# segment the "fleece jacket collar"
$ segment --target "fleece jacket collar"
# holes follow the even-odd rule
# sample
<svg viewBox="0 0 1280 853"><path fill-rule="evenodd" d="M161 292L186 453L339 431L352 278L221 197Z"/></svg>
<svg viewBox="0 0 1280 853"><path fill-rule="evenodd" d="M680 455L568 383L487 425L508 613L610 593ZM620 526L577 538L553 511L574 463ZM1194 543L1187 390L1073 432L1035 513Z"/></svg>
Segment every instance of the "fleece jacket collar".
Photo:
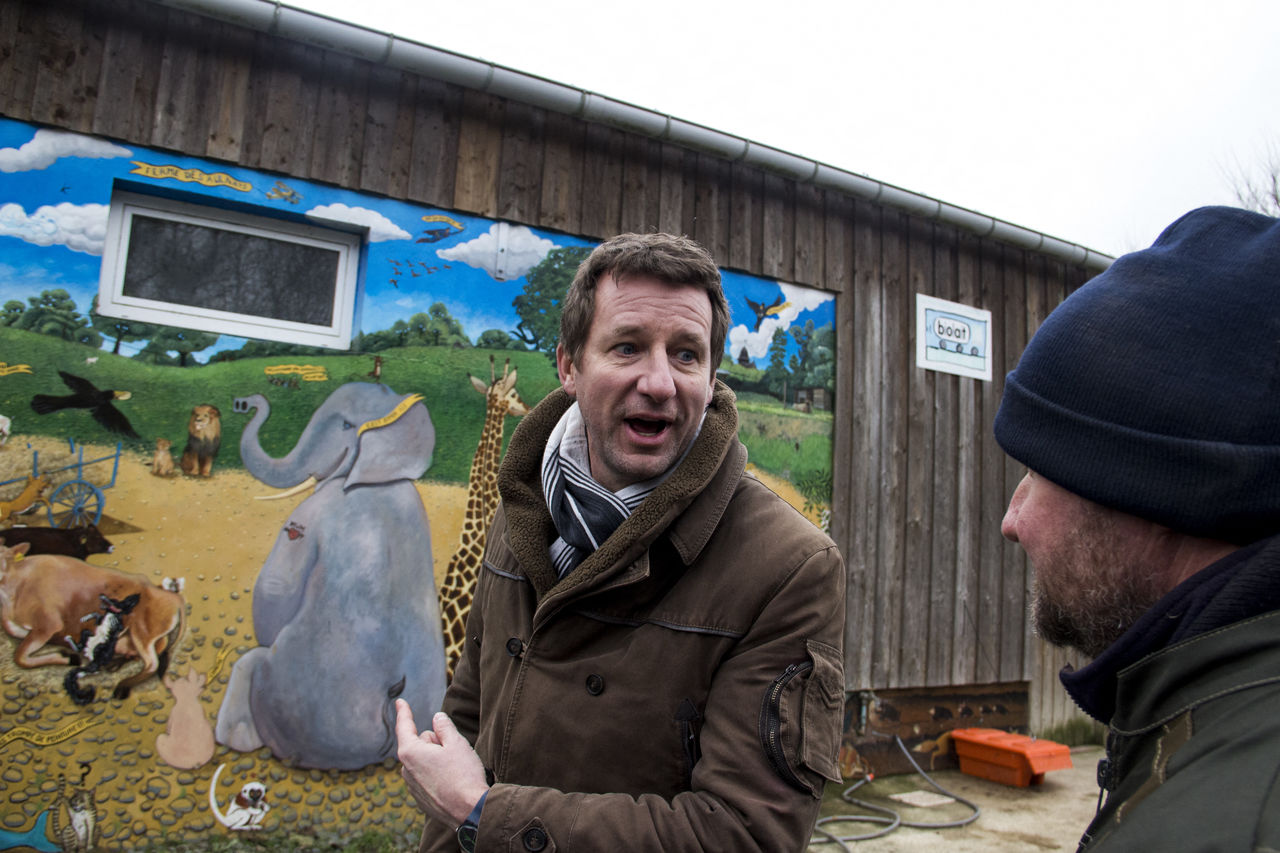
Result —
<svg viewBox="0 0 1280 853"><path fill-rule="evenodd" d="M552 593L569 595L637 562L664 531L686 565L690 564L710 539L745 469L746 450L737 439L738 420L733 391L718 380L701 431L680 465L646 498L603 545L561 581L556 574L547 549L557 535L541 491L540 465L547 438L573 399L560 388L550 393L518 424L499 470L499 488L507 521L508 545L520 563L540 600Z"/></svg>

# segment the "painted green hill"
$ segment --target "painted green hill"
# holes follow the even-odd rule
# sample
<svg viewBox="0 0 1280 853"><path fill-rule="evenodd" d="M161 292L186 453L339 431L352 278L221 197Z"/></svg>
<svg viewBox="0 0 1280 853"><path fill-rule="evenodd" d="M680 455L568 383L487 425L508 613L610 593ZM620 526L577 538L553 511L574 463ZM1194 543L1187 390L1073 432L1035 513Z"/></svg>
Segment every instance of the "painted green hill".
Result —
<svg viewBox="0 0 1280 853"><path fill-rule="evenodd" d="M141 439L123 441L125 448L150 456L157 438L169 438L175 459L182 453L191 408L202 403L216 406L222 413L223 445L215 467L241 467L237 444L249 416L232 413L232 399L260 392L273 408L260 436L265 450L278 457L289 451L314 411L335 388L346 382L371 381L372 354L254 358L185 367L145 363L42 334L0 326L0 413L12 419L14 437L4 452L22 452L21 436L36 435L73 439L81 443L111 445L121 439L96 423L86 410L70 409L39 416L30 406L34 394L71 394L58 375L59 370L87 379L99 388L129 390L131 398L113 404L126 416ZM382 351L382 382L400 394L422 393L438 435L433 464L423 479L465 484L484 420L484 400L467 379L468 372L489 383L491 354L500 372L506 358L519 373L517 390L530 407L558 385L554 366L542 352L440 347L409 347ZM740 396L740 435L757 467L795 483L808 499L824 503L829 500L832 420L829 413L802 414L788 409L767 395L744 393ZM266 369L289 365L321 367L327 380L304 381L299 373L268 373ZM508 441L517 421L511 418L505 436Z"/></svg>
<svg viewBox="0 0 1280 853"><path fill-rule="evenodd" d="M369 354L258 358L183 367L148 364L40 334L0 326L0 351L5 354L0 370L0 413L11 419L14 437L5 452L21 452L21 436L40 435L110 445L121 439L96 423L85 409L68 409L41 415L32 410L31 399L36 394L64 395L72 393L57 375L59 370L87 379L100 389L129 390L131 398L113 403L128 419L141 440L122 439L126 449L150 455L157 437L171 440L176 460L186 440L187 422L193 405L215 405L222 413L223 443L216 466L240 467L238 443L248 416L232 413L232 399L260 392L272 406L272 414L261 432L264 449L277 457L289 451L314 410L341 384L354 381L372 382L373 357ZM499 372L506 358L519 373L517 389L526 403L533 405L558 384L553 366L543 353L469 348L415 347L382 351L382 382L398 393L422 393L439 437L426 480L465 483L484 421L484 400L467 379L468 372L489 383L491 354L496 358ZM306 382L296 373L267 373L266 368L293 364L323 367L327 380ZM516 425L514 417L507 427L507 438Z"/></svg>

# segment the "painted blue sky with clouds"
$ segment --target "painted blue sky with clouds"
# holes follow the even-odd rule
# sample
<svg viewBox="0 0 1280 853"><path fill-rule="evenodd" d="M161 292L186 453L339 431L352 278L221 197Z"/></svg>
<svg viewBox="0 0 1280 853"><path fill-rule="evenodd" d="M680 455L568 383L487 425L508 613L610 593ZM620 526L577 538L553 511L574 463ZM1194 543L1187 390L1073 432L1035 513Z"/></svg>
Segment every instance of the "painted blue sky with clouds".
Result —
<svg viewBox="0 0 1280 853"><path fill-rule="evenodd" d="M276 176L214 162L0 119L0 304L39 295L44 290L60 288L69 292L81 313L87 313L97 288L109 203L114 182L129 182L130 189L171 194L202 203L225 203L256 208L254 212L320 223L333 220L368 228L358 312L359 328L372 333L442 301L473 341L487 329L513 330L519 320L511 304L525 284L524 275L554 247L595 245L593 241L562 234ZM834 324L834 299L829 293L724 270L725 289L732 314L732 327L725 351L736 357L744 346L758 366L764 366L773 329L811 320L818 326ZM136 163L226 174L249 190L135 174ZM778 308L755 329L757 317L747 299L769 306L782 297ZM223 336L215 346L196 355L201 361L217 350L241 347L243 339ZM139 345L124 344L121 351L130 355Z"/></svg>

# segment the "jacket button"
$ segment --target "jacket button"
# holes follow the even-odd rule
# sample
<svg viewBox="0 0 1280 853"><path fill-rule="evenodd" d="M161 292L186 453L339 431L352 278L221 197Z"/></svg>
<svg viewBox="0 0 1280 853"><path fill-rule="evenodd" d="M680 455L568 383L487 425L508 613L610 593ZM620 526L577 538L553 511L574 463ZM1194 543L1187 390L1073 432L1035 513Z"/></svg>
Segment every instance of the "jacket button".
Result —
<svg viewBox="0 0 1280 853"><path fill-rule="evenodd" d="M593 696L598 696L605 690L605 683L603 677L597 674L592 674L587 677L585 684L587 692Z"/></svg>
<svg viewBox="0 0 1280 853"><path fill-rule="evenodd" d="M519 638L511 637L506 643L505 649L511 657L519 657L523 650L523 643Z"/></svg>
<svg viewBox="0 0 1280 853"><path fill-rule="evenodd" d="M525 849L534 853L544 850L547 845L548 840L545 832L542 829L534 827L525 832L522 838L523 845Z"/></svg>

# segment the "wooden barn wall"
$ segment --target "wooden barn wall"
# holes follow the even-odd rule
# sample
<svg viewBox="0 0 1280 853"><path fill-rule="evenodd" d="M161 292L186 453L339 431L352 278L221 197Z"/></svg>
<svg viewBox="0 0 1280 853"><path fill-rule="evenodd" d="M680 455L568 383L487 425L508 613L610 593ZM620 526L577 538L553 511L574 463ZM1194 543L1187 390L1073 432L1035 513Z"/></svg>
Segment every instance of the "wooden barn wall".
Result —
<svg viewBox="0 0 1280 853"><path fill-rule="evenodd" d="M979 684L1030 680L1039 666L1025 618L1029 578L1022 552L1000 539L999 523L1009 494L1023 472L1007 461L989 433L1005 374L1048 311L1087 278L1085 270L896 211L705 154L138 0L5 0L0 5L0 115L593 238L635 229L684 232L703 242L726 267L836 292L838 355L832 533L850 564L847 681L850 689ZM914 367L914 295L917 291L991 310L995 377L988 383Z"/></svg>

